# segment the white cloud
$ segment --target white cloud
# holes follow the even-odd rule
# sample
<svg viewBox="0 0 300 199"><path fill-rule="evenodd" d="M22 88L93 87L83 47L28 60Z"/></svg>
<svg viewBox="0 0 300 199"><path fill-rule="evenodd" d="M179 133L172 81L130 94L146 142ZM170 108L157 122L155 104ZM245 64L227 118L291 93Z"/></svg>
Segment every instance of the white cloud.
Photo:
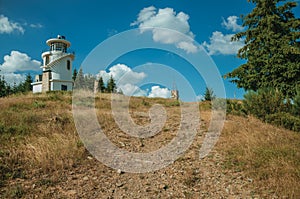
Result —
<svg viewBox="0 0 300 199"><path fill-rule="evenodd" d="M182 49L189 53L193 53L197 51L198 47L194 44L193 40L195 36L190 30L190 26L188 22L190 16L182 12L177 13L171 8L157 9L153 6L151 6L141 10L136 21L130 24L133 26L137 25L140 29L141 33L148 31L152 31L154 41L166 44L175 44L177 48Z"/></svg>
<svg viewBox="0 0 300 199"><path fill-rule="evenodd" d="M157 97L166 98L170 98L171 91L167 88L161 88L158 86L152 86L151 89L150 93L149 93L148 97L153 97L151 98Z"/></svg>
<svg viewBox="0 0 300 199"><path fill-rule="evenodd" d="M20 51L11 51L11 54L9 55L5 55L4 57L4 61L1 65L0 63L0 69L2 72L3 73L11 73L25 71L31 70L36 71L40 70L40 68L41 62L40 62L36 60L32 60L27 54L19 52Z"/></svg>
<svg viewBox="0 0 300 199"><path fill-rule="evenodd" d="M127 83L128 84L119 85L118 89L121 89L123 94L130 96L147 96L147 92L146 91L141 89L137 86L133 84Z"/></svg>
<svg viewBox="0 0 300 199"><path fill-rule="evenodd" d="M219 54L228 55L237 54L238 50L244 46L244 45L243 41L231 41L231 37L232 38L234 34L229 34L225 35L221 32L217 31L216 30L210 38L210 43L205 42L202 44L208 51L209 55L214 55Z"/></svg>
<svg viewBox="0 0 300 199"><path fill-rule="evenodd" d="M141 81L147 76L144 72L133 72L131 68L124 64L117 64L109 68L109 72L107 72L103 70L100 71L97 76L100 77L101 75L105 84L108 81L111 76L113 77L116 83L118 88L122 90L123 94L130 96L146 96L146 91L141 90L136 84Z"/></svg>
<svg viewBox="0 0 300 199"><path fill-rule="evenodd" d="M170 90L167 88L161 88L158 86L152 86L149 92L149 90L143 90L138 87L137 84L146 78L146 74L143 72L134 72L131 68L124 64L117 64L109 68L109 72L102 70L97 74L98 79L100 76L104 79L102 80L106 83L109 79L111 75L112 76L117 84L117 88L118 90L122 90L123 94L129 96L141 96L156 97L169 98L170 96ZM148 91L149 93L147 96Z"/></svg>
<svg viewBox="0 0 300 199"><path fill-rule="evenodd" d="M117 64L109 68L109 72L107 72L103 70L100 71L98 75L102 77L104 82L106 83L109 79L111 75L117 83L120 84L124 84L128 83L135 84L139 82L145 78L146 76L146 74L142 72L138 73L139 72L133 72L131 68L124 64Z"/></svg>
<svg viewBox="0 0 300 199"><path fill-rule="evenodd" d="M15 82L17 86L19 84L24 81L25 81L26 77L26 75L22 74L8 73L4 73L0 72L0 75L3 75L6 82L12 86L13 86L13 85Z"/></svg>
<svg viewBox="0 0 300 199"><path fill-rule="evenodd" d="M0 15L0 34L6 34L4 33L9 34L13 32L13 31L17 31L23 34L25 31L24 29L19 23L10 21L7 16L6 18L4 15Z"/></svg>
<svg viewBox="0 0 300 199"><path fill-rule="evenodd" d="M42 24L38 23L36 24L30 24L29 26L32 28L42 28L44 26Z"/></svg>
<svg viewBox="0 0 300 199"><path fill-rule="evenodd" d="M227 18L227 22L223 17L223 21L222 24L227 30L231 30L235 32L242 31L244 30L244 27L240 25L237 24L238 17L236 16L230 16Z"/></svg>

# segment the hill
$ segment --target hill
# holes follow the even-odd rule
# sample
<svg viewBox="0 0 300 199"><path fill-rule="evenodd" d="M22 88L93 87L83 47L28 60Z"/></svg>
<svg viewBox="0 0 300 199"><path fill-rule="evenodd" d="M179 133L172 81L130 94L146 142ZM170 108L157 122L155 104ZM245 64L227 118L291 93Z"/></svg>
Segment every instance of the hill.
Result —
<svg viewBox="0 0 300 199"><path fill-rule="evenodd" d="M91 156L82 143L76 131L72 115L72 97L70 92L52 92L45 94L32 94L12 96L7 98L0 98L0 198L7 198L230 198L300 198L300 134L266 124L252 117L243 117L232 115L227 115L224 128L216 146L210 154L203 159L199 159L199 150L208 127L211 113L207 102L200 103L201 122L197 130L197 134L190 148L178 159L172 164L158 171L140 174L135 174L119 172L106 166ZM164 106L168 116L166 123L159 134L150 138L140 139L131 137L122 132L115 123L110 108L110 96L106 94L99 94L96 99L97 116L106 134L114 144L129 151L138 152L148 152L158 149L170 141L175 135L180 122L180 105L175 101L167 99L130 98L130 112L133 119L136 123L141 125L149 123L148 112L152 105L158 103Z"/></svg>

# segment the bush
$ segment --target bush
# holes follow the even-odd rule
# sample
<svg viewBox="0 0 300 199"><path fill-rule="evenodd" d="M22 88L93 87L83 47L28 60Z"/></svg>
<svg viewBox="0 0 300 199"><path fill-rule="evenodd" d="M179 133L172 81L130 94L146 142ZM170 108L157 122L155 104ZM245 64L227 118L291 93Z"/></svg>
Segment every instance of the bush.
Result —
<svg viewBox="0 0 300 199"><path fill-rule="evenodd" d="M286 112L288 108L288 104L284 104L284 97L282 93L272 88L266 88L264 89L259 89L257 92L251 91L245 94L244 97L245 98L244 103L245 110L249 113L265 121L267 115L269 115L282 112Z"/></svg>
<svg viewBox="0 0 300 199"><path fill-rule="evenodd" d="M281 113L277 113L271 114L266 116L266 122L279 126L281 126L287 129L295 131L300 132L300 118L292 115L292 114L284 112L279 112Z"/></svg>
<svg viewBox="0 0 300 199"><path fill-rule="evenodd" d="M297 93L293 100L293 109L292 111L294 115L299 117L300 115L300 89L297 89Z"/></svg>
<svg viewBox="0 0 300 199"><path fill-rule="evenodd" d="M241 116L245 116L247 115L247 111L245 109L243 102L238 100L232 100L228 99L226 102L227 104L226 109L228 114L238 115Z"/></svg>

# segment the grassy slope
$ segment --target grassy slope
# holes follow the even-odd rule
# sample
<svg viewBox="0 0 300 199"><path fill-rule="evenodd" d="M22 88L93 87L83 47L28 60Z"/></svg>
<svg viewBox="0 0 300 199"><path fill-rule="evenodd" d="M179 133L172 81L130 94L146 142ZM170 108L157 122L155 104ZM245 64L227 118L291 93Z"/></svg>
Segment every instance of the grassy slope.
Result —
<svg viewBox="0 0 300 199"><path fill-rule="evenodd" d="M60 183L66 182L61 176L76 167L85 167L86 161L89 154L84 148L76 132L72 117L72 111L71 94L60 92L36 95L32 94L0 98L0 198L15 197L30 197L34 194L42 196L41 190L53 187ZM294 198L300 198L300 140L300 134L271 126L251 117L247 118L229 115L226 121L224 129L213 154L220 154L222 157L218 167L221 173L229 173L241 176L251 183L247 187L255 197L270 197L274 196ZM145 152L157 149L173 138L179 123L179 108L172 100L133 98L129 101L134 121L139 124L149 123L149 118L145 118L142 113L148 111L152 104L159 103L165 106L169 118L161 133L155 138L140 140L126 137L122 133L116 136L110 134L117 128L110 113L110 101L107 95L101 95L97 100L96 107L100 109L97 114L100 122L104 127L108 137L117 145L130 151ZM184 196L194 196L192 186L196 186L198 182L194 171L187 171L188 178L182 182L187 186ZM204 132L209 120L210 114L206 104L200 104L201 110L202 127ZM175 167L185 170L184 162L188 159L184 157L175 161ZM193 153L197 153L201 144L201 139L194 142L195 147ZM30 182L41 189L34 189L25 184ZM108 172L109 168L103 167L103 173ZM210 161L211 156L204 161ZM52 176L46 179L45 175Z"/></svg>

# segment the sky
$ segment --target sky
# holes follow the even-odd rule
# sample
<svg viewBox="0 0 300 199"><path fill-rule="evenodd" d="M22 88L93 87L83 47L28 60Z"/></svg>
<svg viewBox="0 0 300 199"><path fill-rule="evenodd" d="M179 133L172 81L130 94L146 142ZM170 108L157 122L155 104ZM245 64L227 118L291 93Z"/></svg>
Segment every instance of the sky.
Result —
<svg viewBox="0 0 300 199"><path fill-rule="evenodd" d="M233 34L244 30L240 16L248 14L255 6L246 0L214 0L210 1L192 0L111 0L90 1L70 0L63 1L53 0L32 0L28 1L0 0L0 74L11 84L23 81L27 73L34 75L41 73L40 67L42 63L41 53L49 49L45 41L58 35L64 35L71 44L69 52L75 52L75 59L72 66L78 70L81 66L85 72L104 77L105 82L111 75L116 79L118 88L128 95L156 97L169 97L171 89L175 88L179 90L180 99L184 101L194 101L202 98L206 87L211 87L218 96L230 98L243 98L244 90L238 88L227 79L221 77L246 62L236 57L236 53L243 45L242 41L233 42L229 41ZM294 11L298 18L300 14L299 5Z"/></svg>

